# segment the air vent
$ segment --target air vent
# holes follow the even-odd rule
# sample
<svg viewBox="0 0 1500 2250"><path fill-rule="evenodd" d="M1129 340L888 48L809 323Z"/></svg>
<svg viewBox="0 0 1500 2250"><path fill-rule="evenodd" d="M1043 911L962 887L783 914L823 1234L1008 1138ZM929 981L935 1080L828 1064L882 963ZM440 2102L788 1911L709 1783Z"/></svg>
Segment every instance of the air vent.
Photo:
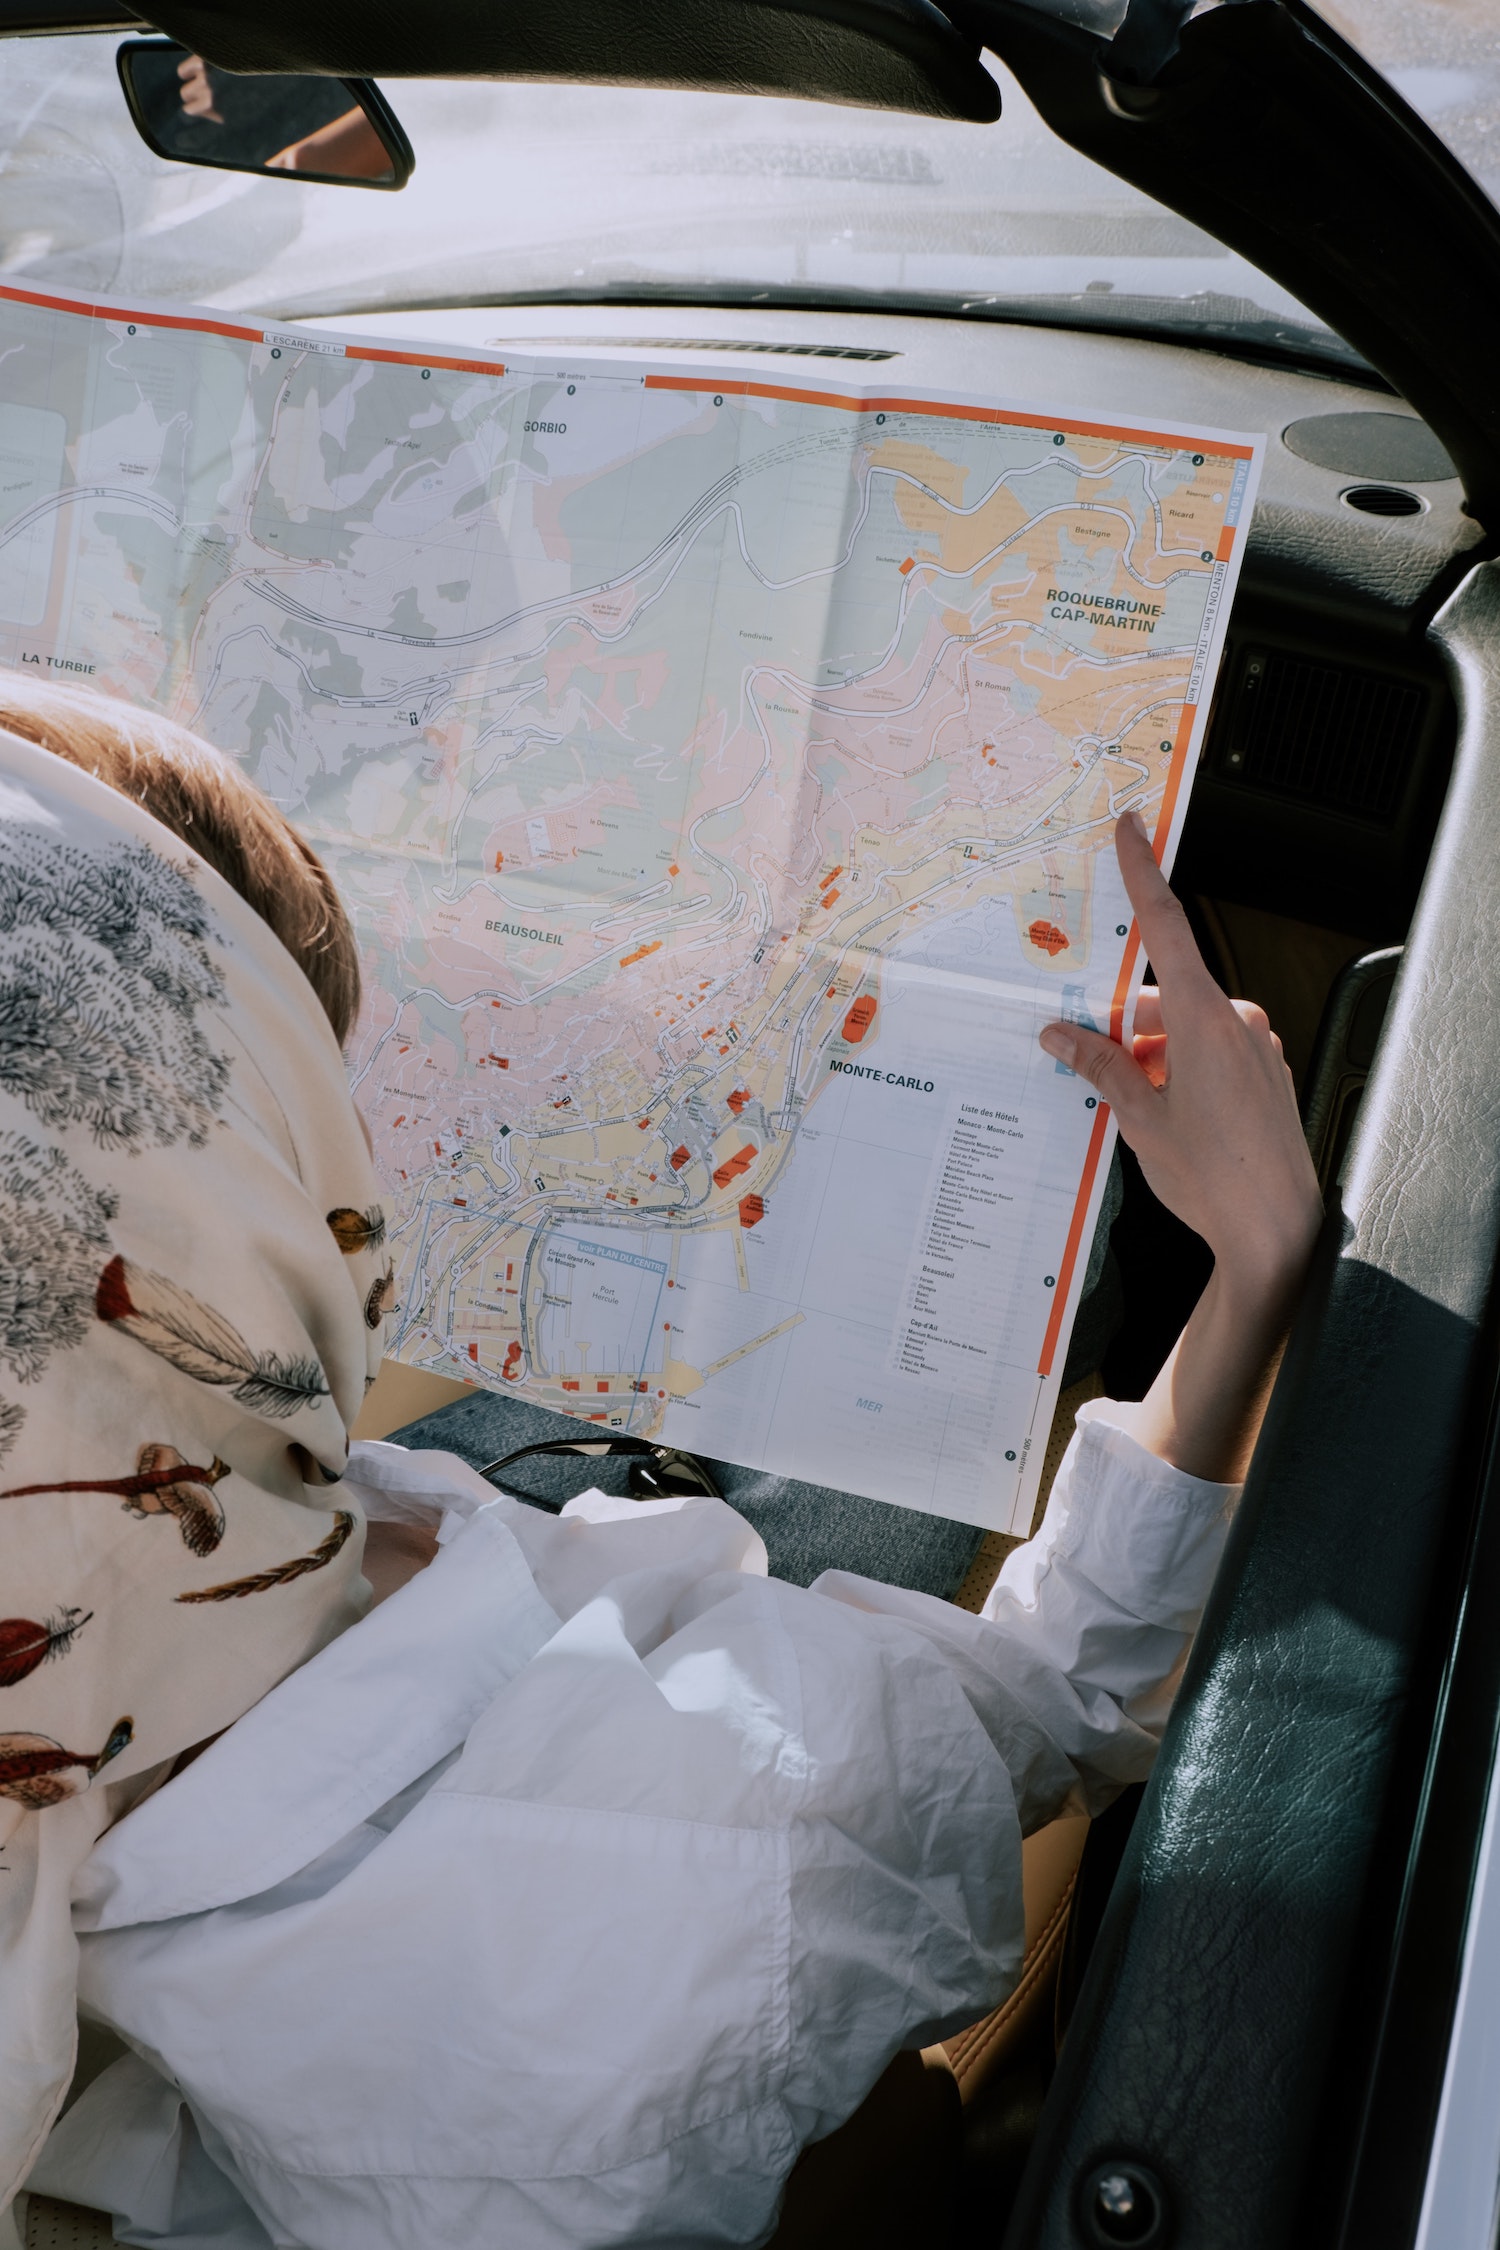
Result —
<svg viewBox="0 0 1500 2250"><path fill-rule="evenodd" d="M1381 484L1363 484L1346 489L1341 496L1345 505L1362 513L1382 517L1408 517L1425 511L1426 503L1421 496L1399 487Z"/></svg>
<svg viewBox="0 0 1500 2250"><path fill-rule="evenodd" d="M1222 771L1255 788L1334 811L1376 821L1388 821L1396 810L1420 740L1426 700L1421 687L1379 674L1321 664L1274 651L1250 651L1244 656L1231 709Z"/></svg>
<svg viewBox="0 0 1500 2250"><path fill-rule="evenodd" d="M574 335L535 337L506 336L489 339L490 347L529 351L540 346L593 350L624 349L636 350L729 352L876 362L889 361L904 355L898 350L851 345L672 337Z"/></svg>

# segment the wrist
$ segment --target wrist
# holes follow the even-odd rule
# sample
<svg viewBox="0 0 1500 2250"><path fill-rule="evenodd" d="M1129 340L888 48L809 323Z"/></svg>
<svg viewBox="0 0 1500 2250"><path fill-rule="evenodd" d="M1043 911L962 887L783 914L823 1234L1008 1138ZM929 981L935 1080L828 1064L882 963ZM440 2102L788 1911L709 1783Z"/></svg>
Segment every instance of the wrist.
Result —
<svg viewBox="0 0 1500 2250"><path fill-rule="evenodd" d="M1217 1264L1176 1346L1145 1400L1133 1410L1132 1434L1150 1450L1184 1472L1213 1482L1236 1483L1243 1479L1295 1308L1304 1260Z"/></svg>
<svg viewBox="0 0 1500 2250"><path fill-rule="evenodd" d="M1250 1261L1230 1260L1216 1263L1201 1301L1206 1322L1215 1330L1234 1340L1235 1353L1248 1365L1278 1350L1293 1322L1307 1267L1307 1255Z"/></svg>
<svg viewBox="0 0 1500 2250"><path fill-rule="evenodd" d="M1291 1315L1310 1263L1323 1216L1320 1204L1306 1213L1301 1223L1273 1235L1261 1234L1251 1241L1215 1251L1213 1278L1219 1295L1231 1302L1244 1317Z"/></svg>

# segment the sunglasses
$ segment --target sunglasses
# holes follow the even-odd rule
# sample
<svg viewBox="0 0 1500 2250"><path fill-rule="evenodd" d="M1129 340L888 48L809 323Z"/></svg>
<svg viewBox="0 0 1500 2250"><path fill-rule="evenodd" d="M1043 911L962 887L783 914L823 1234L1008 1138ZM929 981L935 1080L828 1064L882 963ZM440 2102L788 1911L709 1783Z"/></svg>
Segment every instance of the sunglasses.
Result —
<svg viewBox="0 0 1500 2250"><path fill-rule="evenodd" d="M478 1473L493 1482L514 1464L536 1456L628 1457L627 1492L630 1497L641 1501L666 1497L723 1497L705 1465L695 1455L623 1434L606 1438L560 1439L528 1444L482 1467ZM565 1502L527 1491L507 1480L504 1489L513 1496L556 1513Z"/></svg>

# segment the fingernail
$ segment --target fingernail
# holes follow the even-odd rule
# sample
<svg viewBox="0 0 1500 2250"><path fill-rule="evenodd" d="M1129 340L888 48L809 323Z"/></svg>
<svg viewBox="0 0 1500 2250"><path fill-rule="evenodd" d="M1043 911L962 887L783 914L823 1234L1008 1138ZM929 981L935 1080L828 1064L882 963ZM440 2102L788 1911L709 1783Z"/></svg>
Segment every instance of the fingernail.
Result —
<svg viewBox="0 0 1500 2250"><path fill-rule="evenodd" d="M1044 1028L1039 1035L1039 1043L1047 1053L1070 1068L1075 1066L1078 1052L1077 1041L1062 1024L1053 1024Z"/></svg>
<svg viewBox="0 0 1500 2250"><path fill-rule="evenodd" d="M1143 839L1149 842L1149 835L1144 821L1138 810L1131 809L1125 817Z"/></svg>

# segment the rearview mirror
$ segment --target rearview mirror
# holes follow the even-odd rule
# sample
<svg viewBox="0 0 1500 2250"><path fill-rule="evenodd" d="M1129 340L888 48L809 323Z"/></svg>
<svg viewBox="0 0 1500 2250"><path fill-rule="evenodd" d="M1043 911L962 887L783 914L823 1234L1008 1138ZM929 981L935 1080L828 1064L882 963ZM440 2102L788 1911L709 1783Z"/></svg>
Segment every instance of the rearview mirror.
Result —
<svg viewBox="0 0 1500 2250"><path fill-rule="evenodd" d="M125 41L116 55L122 86L135 126L154 153L170 161L303 180L382 189L403 188L414 169L414 156L401 126L375 86L367 80L298 74L250 75L225 71L174 40Z"/></svg>

